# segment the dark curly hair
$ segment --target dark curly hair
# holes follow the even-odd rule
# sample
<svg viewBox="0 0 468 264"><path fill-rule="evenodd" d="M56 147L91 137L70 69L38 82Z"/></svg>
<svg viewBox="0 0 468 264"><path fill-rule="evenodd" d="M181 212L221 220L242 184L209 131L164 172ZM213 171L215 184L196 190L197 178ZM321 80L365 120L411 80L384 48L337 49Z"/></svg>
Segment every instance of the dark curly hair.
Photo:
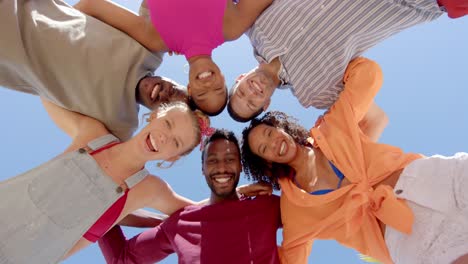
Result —
<svg viewBox="0 0 468 264"><path fill-rule="evenodd" d="M309 133L306 129L298 124L298 120L280 111L271 111L266 113L263 117L253 119L248 127L245 128L242 133L242 145L241 147L242 163L245 175L249 180L258 181L263 181L271 183L274 189L279 190L278 178L288 176L293 169L289 165L266 161L252 152L248 143L248 136L252 129L261 124L267 125L282 129L293 138L296 143L303 146L310 146L307 140Z"/></svg>

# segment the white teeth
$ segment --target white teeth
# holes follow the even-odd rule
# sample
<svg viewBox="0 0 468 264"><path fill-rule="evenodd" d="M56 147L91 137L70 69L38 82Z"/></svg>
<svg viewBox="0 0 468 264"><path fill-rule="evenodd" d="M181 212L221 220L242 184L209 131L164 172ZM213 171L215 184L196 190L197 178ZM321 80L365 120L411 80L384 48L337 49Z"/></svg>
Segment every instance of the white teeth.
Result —
<svg viewBox="0 0 468 264"><path fill-rule="evenodd" d="M153 88L152 92L151 93L150 97L153 101L155 99L157 94L159 93L160 89L160 84L156 84Z"/></svg>
<svg viewBox="0 0 468 264"><path fill-rule="evenodd" d="M151 135L150 136L150 140L151 144L157 153L159 150L158 146L155 142L155 141Z"/></svg>
<svg viewBox="0 0 468 264"><path fill-rule="evenodd" d="M252 82L252 86L258 93L262 93L262 90L261 89L256 82Z"/></svg>
<svg viewBox="0 0 468 264"><path fill-rule="evenodd" d="M279 155L283 155L285 150L286 144L287 143L283 141L281 145Z"/></svg>
<svg viewBox="0 0 468 264"><path fill-rule="evenodd" d="M205 71L207 72L203 72L198 75L199 80L200 79L203 79L208 77L212 75L212 72L210 71Z"/></svg>
<svg viewBox="0 0 468 264"><path fill-rule="evenodd" d="M223 178L217 177L219 178L216 178L213 180L219 183L225 183L229 181L230 177Z"/></svg>

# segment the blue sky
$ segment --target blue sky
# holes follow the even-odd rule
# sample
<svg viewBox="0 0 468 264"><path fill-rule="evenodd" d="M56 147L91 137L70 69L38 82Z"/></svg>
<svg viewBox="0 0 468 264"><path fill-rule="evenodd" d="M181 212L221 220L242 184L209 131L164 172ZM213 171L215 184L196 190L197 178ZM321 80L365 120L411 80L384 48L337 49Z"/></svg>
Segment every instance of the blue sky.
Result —
<svg viewBox="0 0 468 264"><path fill-rule="evenodd" d="M462 151L468 151L468 108L468 17L452 20L444 16L431 23L414 27L388 39L367 52L366 56L377 61L382 67L384 74L384 84L375 101L384 109L390 118L390 122L380 141L398 146L409 152L416 152L428 155L440 154L449 155ZM4 180L34 167L50 159L63 151L71 141L51 122L41 105L38 97L23 94L0 88L0 122L2 126L0 133L2 144L0 150L2 169L0 180ZM201 172L200 152L197 148L188 156L180 160L170 169L156 169L156 162L146 164L148 169L171 184L175 191L194 200L202 200L210 194ZM230 87L238 75L251 69L256 65L248 39L244 37L234 42L227 43L215 50L213 57L223 71ZM355 251L343 247L332 241L318 241L314 245L309 263L361 263ZM278 91L274 95L270 109L282 110L298 118L306 128L310 128L321 111L302 108L289 91ZM163 64L156 73L176 80L181 83L187 83L186 62L183 56L166 56ZM97 246L93 245L68 259L65 263L105 263ZM226 112L212 119L213 126L231 129L239 135L244 125L231 120ZM116 1L136 11L139 1L123 1ZM160 263L177 263L177 258L172 256ZM138 233L139 229L125 229L129 236Z"/></svg>

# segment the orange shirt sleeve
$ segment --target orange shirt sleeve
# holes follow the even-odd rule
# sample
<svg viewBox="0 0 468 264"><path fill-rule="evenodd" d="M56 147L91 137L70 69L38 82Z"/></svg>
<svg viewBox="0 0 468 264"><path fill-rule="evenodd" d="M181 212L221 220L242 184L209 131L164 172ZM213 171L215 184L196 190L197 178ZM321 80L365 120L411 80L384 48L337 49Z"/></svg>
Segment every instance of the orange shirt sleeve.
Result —
<svg viewBox="0 0 468 264"><path fill-rule="evenodd" d="M310 240L306 242L293 247L286 248L284 247L279 247L278 250L280 261L283 264L304 264L308 263L308 258L311 252L311 251L313 240Z"/></svg>
<svg viewBox="0 0 468 264"><path fill-rule="evenodd" d="M380 67L375 61L360 57L350 62L346 70L343 81L345 86L338 100L347 98L353 107L356 120L361 120L364 116L372 103L375 96L380 89L383 82L383 75Z"/></svg>

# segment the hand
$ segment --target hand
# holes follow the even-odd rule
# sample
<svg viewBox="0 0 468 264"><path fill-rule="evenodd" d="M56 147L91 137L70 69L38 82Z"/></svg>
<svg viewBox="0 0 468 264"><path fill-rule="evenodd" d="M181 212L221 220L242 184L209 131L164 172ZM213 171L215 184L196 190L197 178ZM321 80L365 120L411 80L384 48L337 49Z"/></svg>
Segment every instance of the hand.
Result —
<svg viewBox="0 0 468 264"><path fill-rule="evenodd" d="M256 183L245 185L240 186L236 189L239 194L249 197L261 195L271 195L273 190L272 185L268 183L264 182L259 182L257 183Z"/></svg>

